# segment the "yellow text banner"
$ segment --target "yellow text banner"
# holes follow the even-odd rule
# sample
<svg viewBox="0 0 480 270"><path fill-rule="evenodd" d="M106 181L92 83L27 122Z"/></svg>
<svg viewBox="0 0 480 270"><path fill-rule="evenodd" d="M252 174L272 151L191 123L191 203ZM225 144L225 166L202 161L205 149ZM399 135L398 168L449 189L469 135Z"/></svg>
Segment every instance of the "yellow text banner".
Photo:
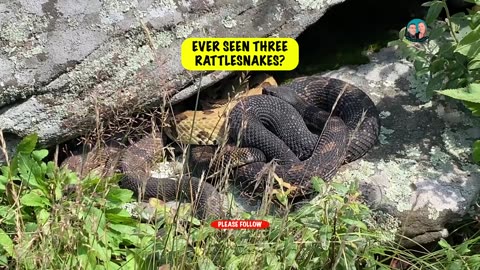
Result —
<svg viewBox="0 0 480 270"><path fill-rule="evenodd" d="M219 70L242 71L246 70L251 71L257 71L292 70L297 67L299 60L299 49L298 44L295 39L291 38L188 38L182 43L181 52L181 59L183 67L188 70L204 71Z"/></svg>

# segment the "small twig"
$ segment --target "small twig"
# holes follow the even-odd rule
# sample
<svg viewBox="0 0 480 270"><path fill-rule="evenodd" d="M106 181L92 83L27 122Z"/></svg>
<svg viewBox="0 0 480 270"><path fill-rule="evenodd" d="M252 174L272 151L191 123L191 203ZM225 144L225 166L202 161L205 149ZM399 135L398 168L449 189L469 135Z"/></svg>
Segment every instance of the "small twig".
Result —
<svg viewBox="0 0 480 270"><path fill-rule="evenodd" d="M3 129L0 129L0 147L5 158L6 163L8 167L10 167L9 158L6 143L3 134Z"/></svg>
<svg viewBox="0 0 480 270"><path fill-rule="evenodd" d="M442 0L444 8L446 12L446 14L448 21L449 29L454 40L455 40L457 46L459 42L454 32L452 24L449 10L447 6L446 0Z"/></svg>

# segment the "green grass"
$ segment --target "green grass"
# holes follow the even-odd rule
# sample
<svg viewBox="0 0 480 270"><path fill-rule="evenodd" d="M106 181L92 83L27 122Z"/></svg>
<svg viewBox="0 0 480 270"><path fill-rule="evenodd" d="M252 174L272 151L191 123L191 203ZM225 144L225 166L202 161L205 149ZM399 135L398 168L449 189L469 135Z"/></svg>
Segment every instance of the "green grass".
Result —
<svg viewBox="0 0 480 270"><path fill-rule="evenodd" d="M319 179L312 179L318 196L297 211L279 215L266 215L258 213L242 213L237 219L264 219L270 223L270 228L262 230L218 230L210 227L209 222L201 222L190 215L188 205L175 212L162 203L151 203L150 207L154 210L153 221L145 221L125 208L135 202L132 192L118 187L118 176L100 177L92 175L80 180L76 174L57 166L56 162L48 159L51 154L46 150L37 148L37 136L33 134L24 138L18 147L16 154L1 167L0 184L0 269L166 269L166 264L172 269L480 269L480 222L474 219L453 234L462 239L440 240L435 247L425 248L419 247L414 250L403 249L393 240L391 231L386 231L375 223L370 209L358 201L359 194L355 185L325 183ZM337 35L328 40L306 41L302 49L309 57L304 57L295 73L283 73L292 76L313 74L347 65L368 63L368 53L377 51L396 35L381 31L368 36L351 27L352 23L346 23L345 27L352 32L336 31ZM284 193L276 194L279 201L289 208ZM6 144L0 135L0 148L6 157ZM317 32L325 34L330 27L325 27ZM267 199L262 209L271 208ZM77 186L71 193L71 185Z"/></svg>
<svg viewBox="0 0 480 270"><path fill-rule="evenodd" d="M387 241L389 233L375 227L371 221L371 211L357 200L358 194L356 187L333 183L328 184L318 179L313 179L315 189L320 195L296 212L281 216L265 216L245 212L240 218L264 219L270 222L270 228L263 230L218 230L189 216L188 211L179 211L177 216L166 210L165 205L157 205L155 222L145 223L124 210L124 206L134 200L131 191L121 189L116 185L117 177L102 179L91 175L80 181L73 172L58 168L52 161L44 161L48 153L45 149L35 149L37 136L31 135L24 139L7 166L3 166L0 178L0 265L13 269L153 269L168 264L173 269L268 269L390 269L390 263L403 261L413 269L477 269L480 265L480 236L475 236L461 244L453 247L443 240L439 242L441 249L416 255L409 251L400 249L395 242ZM66 187L77 183L77 192L68 193Z"/></svg>

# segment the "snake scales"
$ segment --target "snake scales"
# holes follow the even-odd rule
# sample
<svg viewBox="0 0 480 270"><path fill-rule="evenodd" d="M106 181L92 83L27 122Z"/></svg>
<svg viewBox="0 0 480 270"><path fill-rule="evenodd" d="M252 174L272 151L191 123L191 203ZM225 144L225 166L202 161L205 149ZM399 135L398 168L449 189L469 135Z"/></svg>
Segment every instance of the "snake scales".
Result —
<svg viewBox="0 0 480 270"><path fill-rule="evenodd" d="M237 150L252 153L243 166L238 167L235 172L237 180L247 185L254 183L265 169L266 162L275 159L278 163L274 172L285 181L294 184L303 193L310 192L310 178L317 175L328 181L343 163L352 161L362 156L376 143L380 125L377 111L374 104L366 94L359 89L340 80L315 76L296 79L279 87L262 85L263 95L245 96L229 105L228 124L209 121L208 114L218 121L220 110L201 114L200 122L207 126L196 126L199 136L194 136L193 143L204 144L218 143L223 136L232 152ZM221 197L217 190L211 185L194 177L182 177L180 181L150 177L150 169L163 144L160 138L151 135L139 141L118 154L120 160L118 168L125 174L119 186L130 189L144 198L156 197L166 201L177 199L179 194L183 194L185 198L196 203L196 215L201 218L224 216ZM188 113L176 115L175 138L191 143L192 139L184 133L192 127L184 128L192 122ZM73 158L63 163L76 170L79 161ZM204 162L202 155L192 155L193 162Z"/></svg>
<svg viewBox="0 0 480 270"><path fill-rule="evenodd" d="M239 146L260 149L265 155L267 161L276 159L278 164L275 168L275 173L286 182L293 184L301 195L305 195L311 191L311 183L310 179L314 176L318 176L325 180L330 180L335 174L338 168L345 162L350 162L359 158L372 148L376 142L379 134L380 124L378 112L372 100L362 91L358 88L341 80L316 76L298 78L279 87L267 86L263 88L264 96L255 96L243 98L230 112L228 133L230 142L235 142ZM261 175L266 173L266 162L260 161L239 167L236 171L236 180L245 185L258 185Z"/></svg>

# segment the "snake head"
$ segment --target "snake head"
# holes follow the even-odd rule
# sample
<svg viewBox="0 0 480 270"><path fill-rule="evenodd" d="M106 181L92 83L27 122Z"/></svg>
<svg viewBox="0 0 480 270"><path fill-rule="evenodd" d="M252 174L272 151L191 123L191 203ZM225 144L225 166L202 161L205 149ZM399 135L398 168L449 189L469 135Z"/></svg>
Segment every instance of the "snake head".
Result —
<svg viewBox="0 0 480 270"><path fill-rule="evenodd" d="M303 104L304 102L301 98L295 91L295 90L289 87L285 86L267 86L262 88L262 94L274 96L279 98L294 106L299 104Z"/></svg>

